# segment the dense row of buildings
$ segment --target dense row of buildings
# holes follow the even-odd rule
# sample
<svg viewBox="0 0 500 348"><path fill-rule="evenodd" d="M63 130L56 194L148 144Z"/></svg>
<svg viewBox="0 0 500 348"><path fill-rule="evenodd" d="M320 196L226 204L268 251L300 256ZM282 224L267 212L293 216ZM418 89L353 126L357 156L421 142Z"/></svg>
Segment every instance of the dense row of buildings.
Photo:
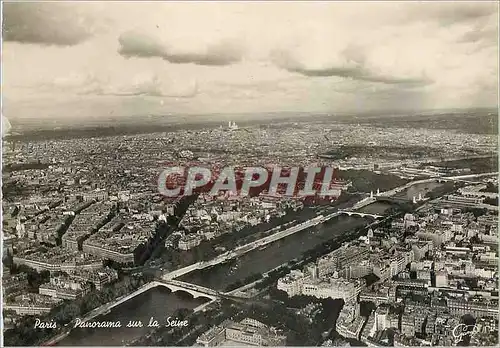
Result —
<svg viewBox="0 0 500 348"><path fill-rule="evenodd" d="M197 247L203 240L212 240L224 234L236 232L245 227L252 226L268 221L271 217L283 216L287 210L293 210L297 211L303 207L303 202L297 199L278 199L277 197L261 195L255 197L231 195L233 196L214 197L202 194L198 199L188 210L184 216L180 224L183 232L178 242L178 248L181 250L187 250Z"/></svg>
<svg viewBox="0 0 500 348"><path fill-rule="evenodd" d="M369 272L378 276L376 282L360 291L357 300L346 302L337 322L337 331L345 337L355 338L371 345L389 345L388 331L396 333L390 342L396 346L429 345L456 345L458 341L453 331L461 322L464 315L472 316L477 323L483 323L472 342L478 345L483 345L494 340L498 323L498 255L496 244L498 219L496 214L486 213L476 217L466 209L444 208L446 198L433 204L427 209L415 214L407 214L399 220L394 220L390 228L374 231L373 236L361 239L369 240L370 255L365 255L365 259L352 267L366 267L373 262L373 256L382 261L390 253L390 271L386 277L381 277L374 267ZM368 302L375 304L376 308L368 317L361 316L360 305ZM397 249L408 245L410 258L397 257Z"/></svg>
<svg viewBox="0 0 500 348"><path fill-rule="evenodd" d="M335 163L341 168L372 169L375 162L386 169L417 162L396 150L390 153L385 145L420 146L422 137L429 139L439 156L458 155L467 147L486 154L496 147L496 139L488 135L466 135L444 130L389 129L384 128L334 123L312 123L277 127L251 127L241 131L230 125L233 131L215 129L195 131L182 130L165 133L71 139L29 141L22 144L10 141L4 148L4 164L19 164L23 169L3 173L3 209L4 255L11 257L13 264L50 272L50 280L33 293L24 274L4 272L3 285L5 308L20 315L39 315L48 312L63 299L73 299L116 280L116 273L102 266L105 258L124 265L133 262L135 251L155 229L154 218L172 214L172 204L166 204L158 193L157 177L165 163L196 159L202 163L248 166L272 164L283 166L309 166L314 160L319 165L331 165L331 160L317 159L317 155L343 145L365 145L368 138L375 151L340 159ZM417 291L404 288L405 283L415 285L419 292L426 294L431 287L456 289L486 293L494 291L496 249L481 246L497 238L492 215L462 222L453 211L449 214L442 213L433 221L419 216L409 217L399 222L403 229L419 229L402 243L378 238L376 232L355 245L348 245L308 267L286 291L292 294L305 294L318 297L344 298L348 302L354 302L357 297L372 298L382 304L392 298ZM183 235L175 246L182 250L192 249L205 240L268 220L272 216L280 216L286 209L301 209L301 202L290 200L285 202L263 196L255 199L239 199L235 197L220 197L210 201L202 196L182 221ZM281 335L257 323L246 321L226 326L222 332L225 340L250 344L284 345ZM457 312L468 310L486 314L494 302L492 297L491 303L466 301L456 305ZM380 287L369 291L361 278L373 273L379 278ZM477 203L477 194L463 191L459 204ZM479 274L474 288L466 281L470 274ZM405 278L401 275L409 262L413 276ZM433 253L437 263L426 264L427 253ZM391 282L400 285L383 290L383 284ZM402 277L395 283L392 279L396 274ZM325 136L334 131L335 137Z"/></svg>
<svg viewBox="0 0 500 348"><path fill-rule="evenodd" d="M73 300L86 294L93 290L100 290L106 285L118 279L117 271L104 266L104 260L112 260L122 264L133 263L135 250L155 231L154 212L150 210L150 214L142 214L129 210L117 212L117 202L106 201L110 196L104 189L71 196L66 200L55 200L49 197L44 199L36 196L30 198L31 204L16 204L9 207L6 221L8 226L12 226L12 233L4 250L4 256L9 257L15 267L26 266L39 272L50 271L49 281L39 286L36 296L23 297L29 287L23 273L7 274L3 282L12 282L12 286L4 290L4 302L10 312L19 315L40 315L47 312L61 300ZM121 230L107 230L107 223L112 216L121 213L122 221ZM56 245L60 237L60 246ZM52 237L47 240L46 235Z"/></svg>
<svg viewBox="0 0 500 348"><path fill-rule="evenodd" d="M280 333L273 327L269 327L255 319L247 318L239 322L227 321L224 322L220 325L213 327L198 337L196 341L196 346L206 346L204 347L227 345L231 346L236 345L267 346L284 346L286 343L286 337Z"/></svg>
<svg viewBox="0 0 500 348"><path fill-rule="evenodd" d="M347 243L334 251L320 258L315 264L307 265L303 271L294 270L288 275L278 280L277 285L278 289L286 292L289 296L304 295L322 298L330 297L335 299L340 298L347 302L355 300L364 286L362 278L370 274L376 275L381 282L387 280L404 270L414 260L414 252L409 248L401 250L394 248L389 252L382 252L370 255L370 237L355 245ZM374 233L370 230L369 235Z"/></svg>

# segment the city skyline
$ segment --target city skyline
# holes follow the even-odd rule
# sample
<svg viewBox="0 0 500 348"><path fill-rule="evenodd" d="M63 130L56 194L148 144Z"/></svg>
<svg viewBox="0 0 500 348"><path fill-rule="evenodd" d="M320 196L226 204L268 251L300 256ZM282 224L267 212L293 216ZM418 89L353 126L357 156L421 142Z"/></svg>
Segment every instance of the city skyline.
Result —
<svg viewBox="0 0 500 348"><path fill-rule="evenodd" d="M498 6L495 2L426 3L211 3L40 3L4 3L4 36L3 51L4 115L10 119L80 118L89 117L219 113L296 112L364 112L372 110L414 110L447 108L492 107L497 106Z"/></svg>

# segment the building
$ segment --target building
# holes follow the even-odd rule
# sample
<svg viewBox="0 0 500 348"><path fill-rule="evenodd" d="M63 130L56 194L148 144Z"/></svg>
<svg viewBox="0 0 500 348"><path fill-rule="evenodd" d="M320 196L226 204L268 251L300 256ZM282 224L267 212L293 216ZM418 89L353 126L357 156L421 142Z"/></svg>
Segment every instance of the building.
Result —
<svg viewBox="0 0 500 348"><path fill-rule="evenodd" d="M425 257L426 253L427 253L432 250L432 242L426 242L418 241L420 242L413 243L411 244L413 253L414 253L414 259L415 261L419 261L423 258Z"/></svg>
<svg viewBox="0 0 500 348"><path fill-rule="evenodd" d="M389 313L389 314L386 319L386 327L388 328L392 328L399 329L399 315L395 313Z"/></svg>
<svg viewBox="0 0 500 348"><path fill-rule="evenodd" d="M301 295L311 296L321 298L344 299L345 302L351 301L356 299L361 290L362 284L362 280L348 280L336 278L332 278L328 281L325 277L319 278L317 276L317 267L309 265L309 269L312 270L312 275L307 273L307 275L300 271L294 270L284 277L280 278L277 283L277 289L284 291L291 297Z"/></svg>
<svg viewBox="0 0 500 348"><path fill-rule="evenodd" d="M155 227L155 223L151 221L129 219L128 217L116 217L94 234L82 243L82 248L84 252L94 255L100 258L107 259L123 264L133 264L135 260L136 255L140 249L141 245L145 245L150 238Z"/></svg>
<svg viewBox="0 0 500 348"><path fill-rule="evenodd" d="M430 269L423 269L417 271L417 280L419 280L423 282L425 284L430 285L431 283L431 273Z"/></svg>
<svg viewBox="0 0 500 348"><path fill-rule="evenodd" d="M304 282L306 279L304 273L298 270L292 270L289 274L282 278L278 279L277 285L277 289L285 292L291 297L301 295Z"/></svg>
<svg viewBox="0 0 500 348"><path fill-rule="evenodd" d="M231 130L238 130L239 128L237 124L235 124L237 123L233 121L229 121L228 124L228 129Z"/></svg>
<svg viewBox="0 0 500 348"><path fill-rule="evenodd" d="M303 295L311 296L321 298L343 299L346 303L355 300L360 292L362 287L361 281L349 281L341 279L331 279L329 282L321 280L310 280L303 283L302 290Z"/></svg>
<svg viewBox="0 0 500 348"><path fill-rule="evenodd" d="M60 255L56 255L53 257L47 253L35 253L27 255L21 255L13 257L14 264L19 265L25 265L40 272L44 270L51 271L58 271L69 272L77 270L93 270L102 268L102 260L80 252L72 252L68 253L61 252ZM56 249L52 253L57 254Z"/></svg>
<svg viewBox="0 0 500 348"><path fill-rule="evenodd" d="M74 300L84 295L90 291L90 285L86 290L82 289L71 289L73 288L55 286L49 283L40 285L39 290L39 294L48 296L64 300Z"/></svg>
<svg viewBox="0 0 500 348"><path fill-rule="evenodd" d="M86 193L85 192L82 196L84 202L93 201L93 200L98 201L103 201L108 199L109 197L108 193L106 191L102 190L101 191L97 191Z"/></svg>
<svg viewBox="0 0 500 348"><path fill-rule="evenodd" d="M379 278L381 282L383 282L391 278L391 267L388 265L382 262L378 264L374 265L373 269L373 273Z"/></svg>
<svg viewBox="0 0 500 348"><path fill-rule="evenodd" d="M65 234L62 238L62 246L67 249L76 251L79 250L79 244L84 241L84 237L77 237L70 235L66 236Z"/></svg>
<svg viewBox="0 0 500 348"><path fill-rule="evenodd" d="M398 274L404 270L408 264L412 262L414 258L414 254L413 250L408 251L410 252L402 252L398 253L391 259L390 264L390 277L392 277Z"/></svg>
<svg viewBox="0 0 500 348"><path fill-rule="evenodd" d="M39 290L40 295L46 295L55 298L66 300L73 300L86 294L91 290L90 284L88 282L80 280L65 276L58 277L51 277L49 283L44 284L40 285Z"/></svg>
<svg viewBox="0 0 500 348"><path fill-rule="evenodd" d="M286 341L286 337L278 334L274 328L270 328L256 320L247 318L238 323L233 323L226 328L226 339L235 342L259 346L276 346L285 345Z"/></svg>
<svg viewBox="0 0 500 348"><path fill-rule="evenodd" d="M84 270L80 270L77 272L72 272L71 275L74 279L86 281L94 285L96 290L102 290L105 285L114 281L118 279L118 272L110 267L105 267L96 270L88 271Z"/></svg>
<svg viewBox="0 0 500 348"><path fill-rule="evenodd" d="M376 330L373 329L377 328L375 326L375 314L372 312L368 318L364 327L362 331L361 332L360 339L364 342L366 343L369 337L372 337Z"/></svg>
<svg viewBox="0 0 500 348"><path fill-rule="evenodd" d="M415 317L414 313L409 313L405 312L402 314L401 323L401 333L406 336L411 337L415 336L415 331L416 333L415 326Z"/></svg>
<svg viewBox="0 0 500 348"><path fill-rule="evenodd" d="M2 287L4 297L7 295L18 292L29 287L29 284L27 278L27 273L11 274L5 274L8 273L4 270L3 274L3 278ZM8 267L6 270L8 271Z"/></svg>
<svg viewBox="0 0 500 348"><path fill-rule="evenodd" d="M225 327L221 326L215 326L198 337L195 343L200 346L208 347L221 345L226 339L226 331Z"/></svg>
<svg viewBox="0 0 500 348"><path fill-rule="evenodd" d="M360 262L349 266L346 272L346 277L349 278L361 278L372 273L373 273L373 267L370 261L368 260L363 260Z"/></svg>
<svg viewBox="0 0 500 348"><path fill-rule="evenodd" d="M62 302L62 300L34 293L26 293L17 296L11 301L4 303L3 310L9 310L13 311L19 315L42 315L48 313L56 306Z"/></svg>
<svg viewBox="0 0 500 348"><path fill-rule="evenodd" d="M120 248L115 245L109 245L97 244L97 241L88 240L83 243L83 251L89 254L105 259L109 259L114 261L118 263L127 264L133 263L134 259L135 251L138 246L137 244L134 249L128 246L124 246L124 248Z"/></svg>
<svg viewBox="0 0 500 348"><path fill-rule="evenodd" d="M52 306L42 304L40 305L26 305L13 303L11 304L4 304L3 309L5 310L9 310L13 311L17 314L22 316L27 315L42 315L48 313L52 310Z"/></svg>
<svg viewBox="0 0 500 348"><path fill-rule="evenodd" d="M485 226L497 226L498 224L498 217L497 215L493 215L489 214L491 215L483 215L478 217L477 220L478 224Z"/></svg>
<svg viewBox="0 0 500 348"><path fill-rule="evenodd" d="M461 315L469 314L476 317L498 317L498 303L490 303L468 301L463 299L447 299L447 305L449 309L452 314Z"/></svg>
<svg viewBox="0 0 500 348"><path fill-rule="evenodd" d="M448 195L447 198L447 202L452 203L454 203L468 205L482 204L484 200L484 198L475 196L469 197L453 195Z"/></svg>
<svg viewBox="0 0 500 348"><path fill-rule="evenodd" d="M366 319L365 317L358 316L354 321L348 322L339 318L336 324L336 331L344 337L349 338L360 339L361 332L365 323Z"/></svg>
<svg viewBox="0 0 500 348"><path fill-rule="evenodd" d="M212 328L198 337L196 341L196 345L205 347L222 345L227 342L231 345L235 345L234 343L257 346L284 346L286 343L286 336L280 334L273 327L269 327L258 321L250 318L246 318L238 323L230 321L227 321L220 325Z"/></svg>
<svg viewBox="0 0 500 348"><path fill-rule="evenodd" d="M460 188L458 191L461 195L468 197L486 197L492 199L498 198L498 196L499 196L497 192L488 192L480 191L488 186L484 185L485 184L477 186L476 187L472 186Z"/></svg>
<svg viewBox="0 0 500 348"><path fill-rule="evenodd" d="M390 302L389 291L389 289L382 289L378 292L363 290L360 294L359 301L373 302L377 305L384 303Z"/></svg>
<svg viewBox="0 0 500 348"><path fill-rule="evenodd" d="M194 234L189 234L182 237L181 238L178 243L178 248L181 250L189 250L201 244L202 239L200 235Z"/></svg>
<svg viewBox="0 0 500 348"><path fill-rule="evenodd" d="M446 272L442 270L436 272L435 281L436 287L448 287L448 277L447 272Z"/></svg>
<svg viewBox="0 0 500 348"><path fill-rule="evenodd" d="M345 245L319 259L317 263L318 269L318 273L319 277L323 277L327 275L332 274L336 271L339 271L343 269L359 262L367 258L369 254L369 249L365 246L353 246Z"/></svg>
<svg viewBox="0 0 500 348"><path fill-rule="evenodd" d="M387 306L382 306L384 305L377 307L375 311L375 321L376 329L379 330L385 330L385 329L390 327L389 324L389 307Z"/></svg>

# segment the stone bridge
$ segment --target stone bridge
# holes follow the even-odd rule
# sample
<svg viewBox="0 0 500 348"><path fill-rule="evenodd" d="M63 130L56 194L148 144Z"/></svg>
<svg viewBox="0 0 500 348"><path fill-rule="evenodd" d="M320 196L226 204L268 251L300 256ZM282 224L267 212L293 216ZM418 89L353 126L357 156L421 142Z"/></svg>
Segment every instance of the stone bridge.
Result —
<svg viewBox="0 0 500 348"><path fill-rule="evenodd" d="M373 214L369 213L365 213L354 211L342 211L339 213L344 214L349 216L353 216L368 217L372 217L376 219L384 217L381 215Z"/></svg>
<svg viewBox="0 0 500 348"><path fill-rule="evenodd" d="M208 298L214 300L221 297L222 293L212 289L197 285L180 281L174 280L163 280L161 281L156 281L157 286L161 286L165 287L169 289L174 293L180 291L188 293L195 298L202 297Z"/></svg>
<svg viewBox="0 0 500 348"><path fill-rule="evenodd" d="M152 282L154 286L161 286L165 287L169 289L173 292L182 291L191 294L194 298L203 297L211 299L213 301L221 298L238 299L244 298L244 295L238 295L236 291L226 292L219 291L209 288L194 284L175 280L161 280Z"/></svg>

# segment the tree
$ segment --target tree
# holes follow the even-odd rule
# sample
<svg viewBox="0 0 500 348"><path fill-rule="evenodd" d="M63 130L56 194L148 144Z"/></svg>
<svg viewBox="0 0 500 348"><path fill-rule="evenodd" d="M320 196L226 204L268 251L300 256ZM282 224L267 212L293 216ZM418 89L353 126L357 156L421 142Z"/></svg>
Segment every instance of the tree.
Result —
<svg viewBox="0 0 500 348"><path fill-rule="evenodd" d="M492 182L488 182L486 188L481 190L481 192L498 193L498 186L496 185Z"/></svg>
<svg viewBox="0 0 500 348"><path fill-rule="evenodd" d="M496 198L485 198L484 203L486 204L498 206L499 205L498 198L498 197Z"/></svg>
<svg viewBox="0 0 500 348"><path fill-rule="evenodd" d="M487 213L487 209L483 208L467 208L466 211L468 212L472 212L475 218L476 218L480 216L485 215Z"/></svg>

